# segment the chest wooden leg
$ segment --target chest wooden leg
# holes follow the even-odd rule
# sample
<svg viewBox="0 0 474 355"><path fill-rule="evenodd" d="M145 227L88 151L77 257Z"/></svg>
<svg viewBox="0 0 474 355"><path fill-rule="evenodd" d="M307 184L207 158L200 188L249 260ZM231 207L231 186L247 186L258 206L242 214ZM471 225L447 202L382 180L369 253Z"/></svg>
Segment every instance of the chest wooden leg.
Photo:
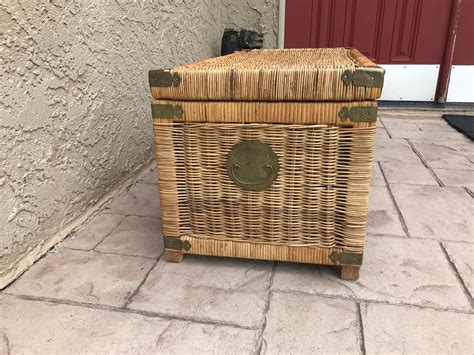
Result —
<svg viewBox="0 0 474 355"><path fill-rule="evenodd" d="M174 251L166 250L164 254L165 260L169 262L173 262L178 263L182 262L184 255L183 253L178 251Z"/></svg>
<svg viewBox="0 0 474 355"><path fill-rule="evenodd" d="M354 281L358 280L359 276L359 274L360 266L350 266L343 265L345 266L341 266L341 278L345 280L349 280Z"/></svg>

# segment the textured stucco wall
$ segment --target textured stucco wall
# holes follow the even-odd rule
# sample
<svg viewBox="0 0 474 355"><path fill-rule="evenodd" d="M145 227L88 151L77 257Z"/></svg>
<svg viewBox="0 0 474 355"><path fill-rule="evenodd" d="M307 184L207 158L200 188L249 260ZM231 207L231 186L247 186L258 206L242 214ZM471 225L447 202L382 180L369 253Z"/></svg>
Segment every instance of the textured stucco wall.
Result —
<svg viewBox="0 0 474 355"><path fill-rule="evenodd" d="M105 195L140 169L154 154L147 79L147 71L152 68L168 67L210 57L219 53L222 32L225 27L247 27L265 31L265 39L270 47L276 45L276 4L265 0L238 2L212 0L176 1L167 0L145 1L63 1L4 1L0 2L0 278L0 289L12 280L66 234L79 219Z"/></svg>
<svg viewBox="0 0 474 355"><path fill-rule="evenodd" d="M226 0L222 0L223 12L222 20L226 27L235 28L235 29L244 28L255 30L264 34L264 45L268 48L277 48L278 22L278 0L248 0L244 1Z"/></svg>

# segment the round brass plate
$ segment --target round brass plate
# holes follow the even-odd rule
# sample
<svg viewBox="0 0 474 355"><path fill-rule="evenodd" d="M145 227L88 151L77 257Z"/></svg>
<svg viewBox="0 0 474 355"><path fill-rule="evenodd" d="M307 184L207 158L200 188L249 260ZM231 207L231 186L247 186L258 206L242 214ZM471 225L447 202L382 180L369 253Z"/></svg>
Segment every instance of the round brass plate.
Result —
<svg viewBox="0 0 474 355"><path fill-rule="evenodd" d="M230 178L239 186L246 190L255 191L260 191L271 186L278 174L279 166L278 158L269 145L257 140L247 140L234 145L228 155L226 167Z"/></svg>

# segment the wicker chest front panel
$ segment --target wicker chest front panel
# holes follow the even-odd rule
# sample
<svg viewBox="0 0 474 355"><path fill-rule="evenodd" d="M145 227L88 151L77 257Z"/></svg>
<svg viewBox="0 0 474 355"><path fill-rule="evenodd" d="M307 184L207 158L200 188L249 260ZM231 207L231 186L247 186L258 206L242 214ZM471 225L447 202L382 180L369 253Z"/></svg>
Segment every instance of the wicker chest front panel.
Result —
<svg viewBox="0 0 474 355"><path fill-rule="evenodd" d="M255 243L262 245L303 248L314 247L335 248L352 252L362 252L364 243L368 198L375 133L375 127L358 128L327 125L240 124L198 123L166 123L154 121L160 180L160 197L162 206L164 235L168 237L203 239L227 242ZM234 145L245 140L257 140L269 144L278 157L280 168L278 176L271 186L263 191L249 191L236 186L228 174L226 167L227 156Z"/></svg>

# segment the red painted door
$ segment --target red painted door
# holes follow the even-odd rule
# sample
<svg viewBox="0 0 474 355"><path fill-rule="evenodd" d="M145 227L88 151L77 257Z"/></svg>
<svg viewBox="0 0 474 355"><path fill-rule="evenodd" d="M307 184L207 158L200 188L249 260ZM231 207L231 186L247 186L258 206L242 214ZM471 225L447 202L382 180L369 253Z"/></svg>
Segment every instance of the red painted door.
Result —
<svg viewBox="0 0 474 355"><path fill-rule="evenodd" d="M285 28L285 47L290 48L313 47L335 47L346 46L355 47L380 64L440 64L443 58L450 17L451 5L451 0L292 0L287 0L286 5Z"/></svg>
<svg viewBox="0 0 474 355"><path fill-rule="evenodd" d="M455 49L453 55L453 65L474 65L474 25L473 21L474 11L474 0L465 0L461 2L460 11L460 16L458 22L455 44Z"/></svg>

